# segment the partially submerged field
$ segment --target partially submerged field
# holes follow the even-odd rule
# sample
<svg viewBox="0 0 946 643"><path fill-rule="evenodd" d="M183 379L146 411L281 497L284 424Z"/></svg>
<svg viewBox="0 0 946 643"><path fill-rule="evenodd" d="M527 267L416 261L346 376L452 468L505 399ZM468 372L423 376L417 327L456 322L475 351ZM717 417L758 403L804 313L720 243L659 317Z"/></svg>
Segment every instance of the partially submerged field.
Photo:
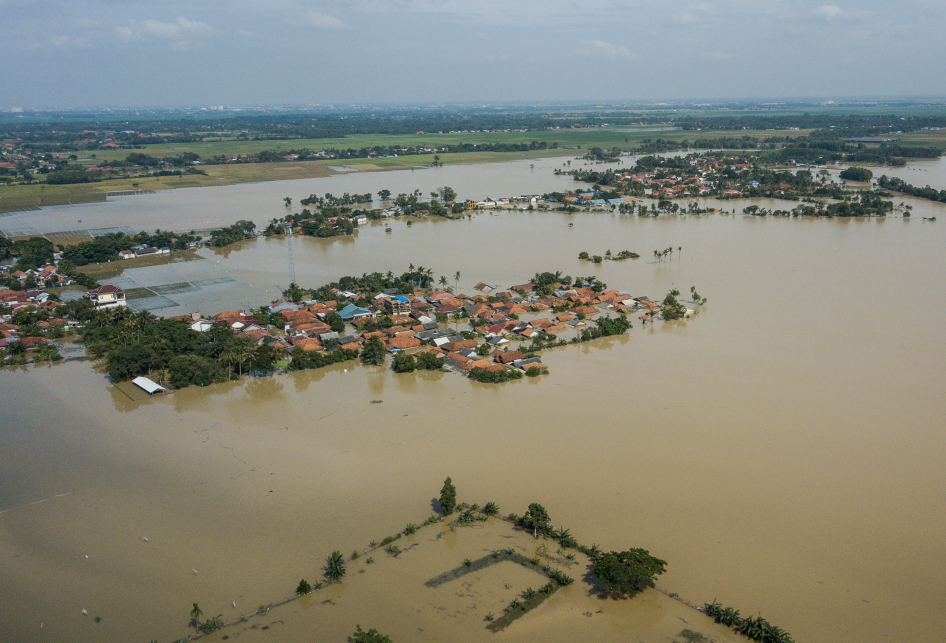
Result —
<svg viewBox="0 0 946 643"><path fill-rule="evenodd" d="M224 620L239 620L241 614L248 617L203 639L208 641L235 640L254 642L310 639L315 635L320 641L343 641L360 625L364 629L374 628L390 636L395 643L436 641L479 642L488 637L511 641L564 640L664 642L735 641L738 637L696 610L653 589L629 600L602 599L589 573L590 561L582 554L569 549L576 559L567 560L556 542L514 529L510 523L492 518L487 521L453 528L439 522L393 541L401 552L394 556L381 548L366 552L363 547L355 561L346 553L347 573L340 583L328 586L273 609L261 610L259 605L211 607L207 612L224 610ZM539 570L505 560L465 572L464 560L492 559L493 552L509 550L563 570L577 581L559 589L546 600L498 632L491 626L504 616L504 608L530 588L537 590L550 580ZM300 579L287 579L286 597L290 595Z"/></svg>
<svg viewBox="0 0 946 643"><path fill-rule="evenodd" d="M489 151L440 154L440 162L446 165L486 163L584 154L581 150L593 147L632 149L646 139L663 138L669 140L708 140L736 136L768 136L776 132L757 130L697 132L655 127L643 128L605 128L549 130L518 132L495 132L395 135L368 134L332 139L252 140L226 140L156 145L134 150L99 150L94 153L95 163L102 164L126 157L129 153L138 152L162 158L193 152L203 157L253 155L265 150L281 152L305 148L312 150L339 149L358 149L375 146L426 146L434 148L462 143L489 144L558 143L559 148L518 152L495 152ZM205 165L199 168L207 174L113 179L94 183L63 185L32 184L0 186L0 212L33 209L44 206L105 201L104 192L126 190L158 190L325 177L337 173L332 167L348 167L358 171L378 171L425 167L434 162L434 153L381 158L330 159L323 161ZM778 131L779 135L804 136L808 130Z"/></svg>

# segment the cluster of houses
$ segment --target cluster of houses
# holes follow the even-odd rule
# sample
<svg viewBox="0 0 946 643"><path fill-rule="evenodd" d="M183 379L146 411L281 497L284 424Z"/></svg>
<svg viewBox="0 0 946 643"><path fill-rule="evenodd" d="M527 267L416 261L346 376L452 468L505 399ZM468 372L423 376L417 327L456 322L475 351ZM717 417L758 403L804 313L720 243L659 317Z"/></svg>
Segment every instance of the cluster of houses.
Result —
<svg viewBox="0 0 946 643"><path fill-rule="evenodd" d="M11 323L11 318L19 313L27 311L47 311L52 315L58 307L62 304L51 299L45 290L40 289L17 291L6 289L0 291L0 303L10 311L0 318L0 349L4 349L18 342L28 350L35 350L52 342L44 337L24 337L20 335L20 328L17 324ZM36 326L44 330L55 326L69 327L71 323L64 319L51 317L50 319L36 322Z"/></svg>
<svg viewBox="0 0 946 643"><path fill-rule="evenodd" d="M16 270L9 266L0 266L0 277L16 279L25 288L28 284L32 287L42 290L47 288L67 286L73 284L73 279L67 275L60 273L56 265L50 264L33 269L21 270Z"/></svg>
<svg viewBox="0 0 946 643"><path fill-rule="evenodd" d="M566 203L574 205L597 206L614 206L641 201L641 199L631 196L621 196L617 198L607 199L600 198L601 191L594 191L590 192L580 192L568 195L563 199Z"/></svg>
<svg viewBox="0 0 946 643"><path fill-rule="evenodd" d="M537 294L532 283L524 283L501 292L484 283L476 284L473 297L442 290L406 296L393 289L378 292L366 302L363 294L334 289L334 300L293 302L284 300L273 302L263 320L248 312L229 310L207 318L195 313L169 318L187 323L195 332L207 332L215 326L225 326L258 345L267 344L290 352L331 350L337 348L361 350L372 337L377 337L388 352L429 353L442 360L448 369L467 374L477 369L494 371L546 369L540 359L516 348L531 345L538 339L545 343L573 330L577 334L600 313L630 314L636 311L657 311L659 306L645 297L631 297L629 293L616 290L597 292L590 288L573 288L556 283L551 294ZM44 338L19 338L19 328L9 323L11 315L26 309L42 309L53 313L61 303L51 300L45 290L0 290L0 302L10 309L10 315L0 321L0 348L20 340L34 349L49 342ZM97 309L127 306L124 289L108 284L90 290L86 295ZM73 323L53 316L39 326L68 326ZM337 318L328 314L335 313L344 323L341 330Z"/></svg>
<svg viewBox="0 0 946 643"><path fill-rule="evenodd" d="M721 194L725 197L739 197L744 195L746 190L754 190L761 187L757 180L729 181L721 174L727 170L740 171L751 169L752 165L747 157L731 156L701 155L686 159L693 172L682 173L658 167L654 170L635 173L628 171L619 173L617 188L644 194L654 199L696 197L708 195L719 187L717 183L722 181L721 187L726 188ZM635 197L625 196L619 199L600 200L598 192L581 192L564 198L567 202L589 206L602 205L618 206L622 203L638 201ZM786 193L796 190L794 186L785 183L771 187L773 193Z"/></svg>
<svg viewBox="0 0 946 643"><path fill-rule="evenodd" d="M697 173L684 176L673 174L667 177L666 173L643 172L635 174L630 172L620 173L620 180L629 186L643 187L644 194L657 198L695 197L705 195L715 189L717 183L711 178L726 169L743 170L751 168L750 164L745 163L743 158L727 156L718 158L712 154L688 159L688 163ZM725 193L731 196L742 194L735 190L730 190Z"/></svg>
<svg viewBox="0 0 946 643"><path fill-rule="evenodd" d="M388 352L429 353L442 360L448 369L467 374L476 369L495 371L536 368L547 370L539 357L527 357L513 342L528 346L537 337L545 341L571 331L578 333L600 313L630 314L635 311L657 311L659 306L645 297L631 297L628 293L615 290L596 292L590 288L570 288L559 284L552 295L536 295L530 282L491 295L481 294L470 296L443 291L405 296L392 289L376 293L365 307L355 303L364 303L362 294L336 289L334 300L293 302L279 299L269 307L270 320L276 314L284 325L280 330L249 313L234 310L222 312L206 320L196 313L170 318L186 322L195 331L206 332L216 325L227 325L237 336L250 338L256 344L269 344L290 351L324 351L336 348L361 350L372 337L377 337ZM346 325L339 332L337 320L326 316L336 313ZM475 288L486 294L494 289L481 282Z"/></svg>

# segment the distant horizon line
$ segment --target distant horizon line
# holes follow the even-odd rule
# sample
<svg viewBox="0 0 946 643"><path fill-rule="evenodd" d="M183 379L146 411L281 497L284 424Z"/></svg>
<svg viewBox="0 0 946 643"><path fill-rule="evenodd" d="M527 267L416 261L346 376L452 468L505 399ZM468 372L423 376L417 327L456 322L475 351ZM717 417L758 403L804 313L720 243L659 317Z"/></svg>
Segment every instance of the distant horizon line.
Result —
<svg viewBox="0 0 946 643"><path fill-rule="evenodd" d="M405 101L336 101L296 103L199 103L168 105L131 105L109 104L61 107L0 106L0 117L18 114L151 111L155 112L186 111L224 112L231 111L290 110L323 111L361 109L427 109L448 108L483 109L511 107L588 107L640 109L669 108L704 108L738 106L771 107L825 106L862 106L871 104L900 103L946 107L946 95L917 95L770 97L744 98L710 98L631 100L600 99L596 100L516 100L490 101L486 100L409 102Z"/></svg>

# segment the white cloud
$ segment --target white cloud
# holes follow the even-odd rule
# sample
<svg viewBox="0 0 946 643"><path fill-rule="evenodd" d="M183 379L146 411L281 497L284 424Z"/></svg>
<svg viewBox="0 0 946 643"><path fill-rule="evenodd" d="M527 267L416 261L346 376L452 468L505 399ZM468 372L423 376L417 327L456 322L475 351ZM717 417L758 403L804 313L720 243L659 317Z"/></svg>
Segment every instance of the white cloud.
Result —
<svg viewBox="0 0 946 643"><path fill-rule="evenodd" d="M306 15L308 22L317 29L330 30L340 30L345 28L344 24L336 18L322 14L311 9Z"/></svg>
<svg viewBox="0 0 946 643"><path fill-rule="evenodd" d="M115 28L116 33L120 39L130 42L142 40L143 38L135 30L128 26L120 26Z"/></svg>
<svg viewBox="0 0 946 643"><path fill-rule="evenodd" d="M179 16L174 22L168 22L152 19L143 20L139 22L133 20L129 24L116 27L115 31L120 39L127 42L170 41L168 47L175 51L185 51L192 41L212 35L217 31L207 23L194 21Z"/></svg>
<svg viewBox="0 0 946 643"><path fill-rule="evenodd" d="M822 5L811 10L811 17L816 21L823 22L827 24L854 23L861 22L868 18L870 12L843 9L835 5Z"/></svg>
<svg viewBox="0 0 946 643"><path fill-rule="evenodd" d="M74 37L66 35L58 35L50 38L51 45L61 49L74 48L86 48L89 44L89 39L85 37Z"/></svg>
<svg viewBox="0 0 946 643"><path fill-rule="evenodd" d="M826 22L836 22L841 17L844 12L841 8L835 5L822 5L812 10L812 15L816 18L823 20Z"/></svg>
<svg viewBox="0 0 946 643"><path fill-rule="evenodd" d="M633 54L623 45L617 45L599 40L592 40L593 51L601 55L613 58L621 58L630 60L638 57Z"/></svg>

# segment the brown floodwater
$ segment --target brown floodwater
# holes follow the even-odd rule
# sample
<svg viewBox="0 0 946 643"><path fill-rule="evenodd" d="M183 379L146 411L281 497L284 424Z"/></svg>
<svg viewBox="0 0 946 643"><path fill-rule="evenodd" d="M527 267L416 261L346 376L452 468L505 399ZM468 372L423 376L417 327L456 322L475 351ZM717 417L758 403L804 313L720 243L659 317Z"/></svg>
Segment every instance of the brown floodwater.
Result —
<svg viewBox="0 0 946 643"><path fill-rule="evenodd" d="M696 603L718 600L781 625L801 641L940 641L946 620L946 395L944 232L941 224L919 221L919 210L943 215L942 205L914 200L914 219L807 220L714 215L644 219L598 214L496 213L462 220L366 227L354 241L294 240L298 282L311 286L347 274L425 265L450 278L460 269L462 291L479 281L507 287L542 269L597 276L613 287L653 297L695 285L710 301L692 320L632 328L630 335L547 352L550 375L499 386L477 385L452 374L406 374L346 364L318 371L247 380L133 402L85 362L0 372L0 587L0 641L173 640L187 635L190 605L197 600L206 614L232 618L289 594L301 577L313 579L330 550L348 552L426 518L445 476L453 477L461 499L520 513L535 500L581 541L612 549L642 546L670 563L657 587ZM289 281L284 240L260 239L201 261L153 268L125 273L153 285L229 276L163 313L185 309L222 310L235 302L264 303ZM403 606L426 601L423 585L406 581L396 586L397 602L375 598L308 622L288 605L280 641L320 641L319 619L332 619L331 632L362 626L405 633L420 617ZM573 640L584 631L550 603L501 635L510 640ZM639 623L678 618L651 600L623 604L609 623L616 639L667 640ZM600 253L635 250L642 259L594 265L576 260L580 250ZM683 246L672 262L652 263L652 249ZM271 185L233 186L235 201ZM398 177L376 174L371 191L393 186ZM190 190L197 202L179 206L197 210L212 197ZM595 638L599 622L590 618L586 637ZM228 221L241 215L224 203ZM416 640L437 640L436 630Z"/></svg>

